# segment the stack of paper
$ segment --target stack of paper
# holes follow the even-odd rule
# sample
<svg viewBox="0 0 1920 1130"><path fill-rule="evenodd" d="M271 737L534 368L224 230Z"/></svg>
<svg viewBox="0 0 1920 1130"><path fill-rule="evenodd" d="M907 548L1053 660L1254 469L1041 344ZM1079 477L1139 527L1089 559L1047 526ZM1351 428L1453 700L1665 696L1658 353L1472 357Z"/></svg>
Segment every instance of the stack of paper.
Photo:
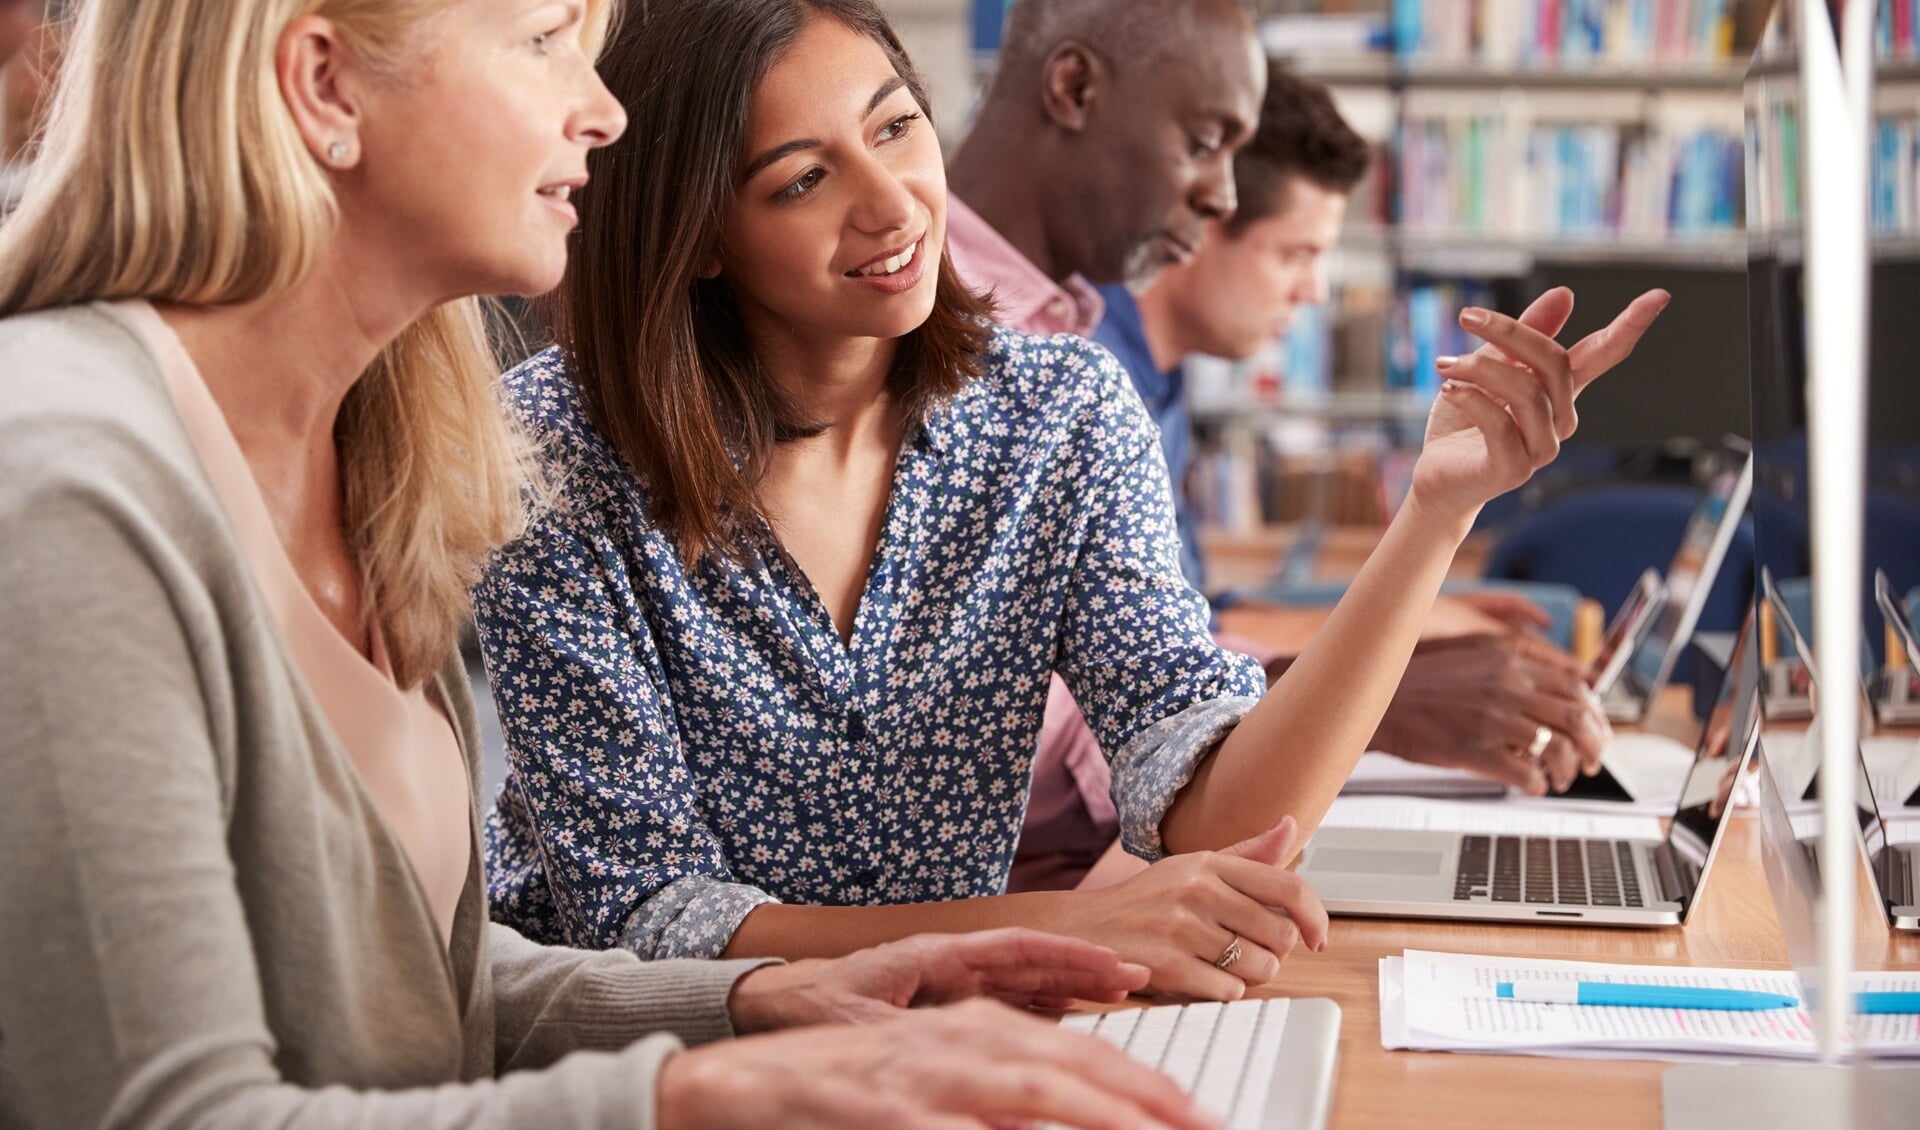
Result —
<svg viewBox="0 0 1920 1130"><path fill-rule="evenodd" d="M1588 1058L1683 1060L1762 1056L1808 1059L1816 1054L1817 1040L1804 1010L1732 1011L1612 1007L1524 1002L1497 998L1495 985L1504 981L1595 981L1750 990L1802 997L1800 982L1793 972L1694 967L1630 965L1470 955L1408 950L1401 956L1380 959L1381 1042L1387 1050L1430 1050ZM1920 1017L1909 1015L1855 1016L1853 1042L1860 1050L1879 1056L1920 1057ZM1920 972L1858 974L1859 991L1920 991Z"/></svg>

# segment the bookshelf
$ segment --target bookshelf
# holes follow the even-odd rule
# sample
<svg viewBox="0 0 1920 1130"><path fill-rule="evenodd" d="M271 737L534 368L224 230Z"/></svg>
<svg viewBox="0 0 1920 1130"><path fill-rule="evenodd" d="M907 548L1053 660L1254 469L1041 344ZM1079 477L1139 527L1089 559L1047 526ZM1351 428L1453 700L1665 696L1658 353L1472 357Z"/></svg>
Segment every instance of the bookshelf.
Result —
<svg viewBox="0 0 1920 1130"><path fill-rule="evenodd" d="M1457 309L1475 303L1515 312L1558 267L1744 274L1751 249L1745 227L1743 89L1769 4L1766 0L1382 0L1376 3L1265 4L1262 31L1271 55L1331 87L1344 114L1379 150L1375 171L1356 193L1333 273L1334 301L1322 318L1301 318L1275 349L1195 380L1191 403L1202 441L1189 494L1210 500L1202 519L1216 526L1211 546L1236 537L1258 546L1272 525L1376 520L1396 507L1438 378L1432 358L1476 346L1457 329ZM1274 509L1273 502L1352 497L1348 489L1275 492L1273 468L1350 478L1359 454L1375 458L1377 502L1368 513Z"/></svg>

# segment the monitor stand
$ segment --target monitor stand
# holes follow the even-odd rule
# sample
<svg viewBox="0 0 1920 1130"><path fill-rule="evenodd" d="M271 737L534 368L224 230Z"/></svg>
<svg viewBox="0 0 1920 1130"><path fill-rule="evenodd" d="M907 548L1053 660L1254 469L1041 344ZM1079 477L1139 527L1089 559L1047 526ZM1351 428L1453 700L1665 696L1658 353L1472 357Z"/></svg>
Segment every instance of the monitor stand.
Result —
<svg viewBox="0 0 1920 1130"><path fill-rule="evenodd" d="M1813 1127L1848 1128L1852 1130L1892 1130L1912 1126L1920 1104L1920 1068L1863 1066L1841 1067L1775 1063L1682 1065L1666 1071L1661 1085L1665 1130L1720 1130L1731 1125L1746 1130L1806 1130Z"/></svg>

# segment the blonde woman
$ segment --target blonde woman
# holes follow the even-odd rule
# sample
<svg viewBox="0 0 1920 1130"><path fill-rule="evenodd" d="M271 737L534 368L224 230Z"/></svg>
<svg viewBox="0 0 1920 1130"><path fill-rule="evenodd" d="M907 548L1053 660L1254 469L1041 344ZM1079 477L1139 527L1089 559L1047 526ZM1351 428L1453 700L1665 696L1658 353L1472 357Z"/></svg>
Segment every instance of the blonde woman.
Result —
<svg viewBox="0 0 1920 1130"><path fill-rule="evenodd" d="M609 16L605 3L538 0L92 0L81 6L41 163L0 242L0 739L0 1126L834 1126L1053 1120L1079 1125L1203 1124L1169 1081L1132 1068L1116 1051L990 1004L903 1011L980 992L1018 999L1117 998L1147 975L1094 946L1027 933L911 940L832 962L641 962L631 955L542 948L488 922L477 843L472 712L451 643L479 563L520 525L521 448L499 414L475 293L541 291L560 279L587 153L625 128L590 61ZM722 1041L735 1033L849 1018L873 1025Z"/></svg>

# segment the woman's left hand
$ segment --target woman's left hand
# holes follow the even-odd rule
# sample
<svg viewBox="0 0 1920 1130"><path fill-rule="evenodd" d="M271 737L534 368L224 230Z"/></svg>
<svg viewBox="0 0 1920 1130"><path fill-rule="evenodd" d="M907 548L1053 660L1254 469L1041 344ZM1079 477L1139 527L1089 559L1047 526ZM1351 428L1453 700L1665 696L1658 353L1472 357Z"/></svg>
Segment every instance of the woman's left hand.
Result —
<svg viewBox="0 0 1920 1130"><path fill-rule="evenodd" d="M1552 339L1572 311L1572 292L1560 287L1543 294L1519 320L1474 306L1461 312L1461 325L1488 343L1473 355L1438 359L1443 386L1431 414L1423 450L1415 468L1410 500L1430 514L1451 520L1470 519L1487 501L1521 485L1558 455L1560 442L1573 435L1578 422L1573 402L1586 386L1625 359L1671 298L1664 290L1643 293L1610 324L1568 349Z"/></svg>
<svg viewBox="0 0 1920 1130"><path fill-rule="evenodd" d="M753 970L736 983L729 1004L735 1030L741 1034L817 1023L868 1022L886 1018L904 1009L987 995L1015 1005L1063 1008L1078 1000L1115 1004L1148 983L1148 969L1123 961L1114 951L1084 941L1017 927L956 935L918 935L830 960L812 959Z"/></svg>

